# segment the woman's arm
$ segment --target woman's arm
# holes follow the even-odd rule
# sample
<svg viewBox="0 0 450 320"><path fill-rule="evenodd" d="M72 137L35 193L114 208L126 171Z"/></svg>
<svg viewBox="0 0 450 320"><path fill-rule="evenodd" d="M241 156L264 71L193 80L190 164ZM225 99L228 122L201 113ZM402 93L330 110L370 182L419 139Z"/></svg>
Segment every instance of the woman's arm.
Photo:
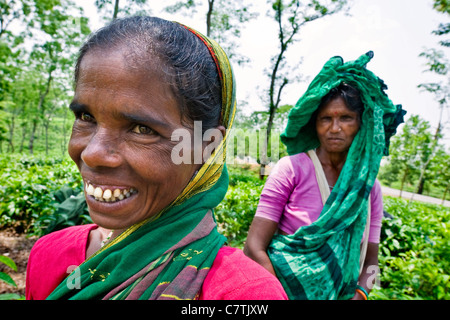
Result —
<svg viewBox="0 0 450 320"><path fill-rule="evenodd" d="M291 157L283 157L273 169L263 188L255 215L249 230L246 243L244 249L244 253L249 257L261 265L274 275L276 276L274 269L267 253L267 249L278 227L279 222L283 214L286 205L297 183L296 177L292 165Z"/></svg>
<svg viewBox="0 0 450 320"><path fill-rule="evenodd" d="M274 269L267 253L267 248L271 241L273 236L278 228L278 223L274 221L264 218L259 217L255 217L250 227L244 249L244 253L249 257L261 265L274 275L276 276Z"/></svg>
<svg viewBox="0 0 450 320"><path fill-rule="evenodd" d="M361 273L359 278L358 285L364 288L367 293L369 293L373 287L379 271L378 262L378 243L373 243L369 242L367 246L366 258L365 259L363 269ZM364 300L364 297L358 292L356 292L352 300Z"/></svg>

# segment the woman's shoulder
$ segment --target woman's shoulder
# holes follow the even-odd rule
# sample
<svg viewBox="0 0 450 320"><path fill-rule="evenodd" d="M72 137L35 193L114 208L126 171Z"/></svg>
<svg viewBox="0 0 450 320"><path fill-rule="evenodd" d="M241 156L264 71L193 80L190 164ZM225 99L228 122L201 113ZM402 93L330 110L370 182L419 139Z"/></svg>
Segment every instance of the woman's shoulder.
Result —
<svg viewBox="0 0 450 320"><path fill-rule="evenodd" d="M74 226L70 227L57 231L53 232L42 237L36 242L32 249L30 254L36 254L45 251L45 254L51 253L54 254L59 254L66 250L74 248L85 248L88 237L91 230L96 228L97 226L93 224L87 224L89 225Z"/></svg>
<svg viewBox="0 0 450 320"><path fill-rule="evenodd" d="M378 179L375 179L375 181L371 191L370 196L371 206L379 209L382 210L382 206L383 201L382 194L382 190L380 182L379 183ZM381 208L378 207L380 207L381 205Z"/></svg>
<svg viewBox="0 0 450 320"><path fill-rule="evenodd" d="M309 157L306 153L297 153L299 154L290 155L282 157L276 164L271 173L271 175L274 174L295 175L293 176L303 175L304 173L309 171L311 166L313 168L311 159Z"/></svg>
<svg viewBox="0 0 450 320"><path fill-rule="evenodd" d="M311 160L307 153L296 153L298 154L289 155L285 156L280 159L278 163L282 164L283 165L289 165L300 163L310 162Z"/></svg>
<svg viewBox="0 0 450 320"><path fill-rule="evenodd" d="M382 192L381 187L381 185L378 179L376 178L374 182L374 183L371 193L372 195L376 193L377 194L381 193Z"/></svg>
<svg viewBox="0 0 450 320"><path fill-rule="evenodd" d="M219 251L209 273L204 282L200 299L203 300L283 300L288 298L278 279L257 263L246 256L240 249L228 247L222 247Z"/></svg>
<svg viewBox="0 0 450 320"><path fill-rule="evenodd" d="M53 290L70 272L74 267L79 265L85 260L86 246L89 236L89 232L98 226L90 223L89 225L75 226L56 231L44 236L37 241L31 250L27 266L26 291L26 298L38 300L45 299Z"/></svg>

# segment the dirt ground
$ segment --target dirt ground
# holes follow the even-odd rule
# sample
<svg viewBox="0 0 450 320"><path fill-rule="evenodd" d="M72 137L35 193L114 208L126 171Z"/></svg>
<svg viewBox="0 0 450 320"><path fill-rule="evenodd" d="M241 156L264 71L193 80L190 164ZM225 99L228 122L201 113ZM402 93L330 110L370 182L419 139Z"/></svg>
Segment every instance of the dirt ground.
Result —
<svg viewBox="0 0 450 320"><path fill-rule="evenodd" d="M4 255L9 257L16 263L18 270L17 272L13 271L12 269L1 263L0 264L0 272L7 272L17 284L17 288L16 288L7 284L0 280L0 294L5 293L16 293L20 295L25 295L26 271L27 263L30 251L32 247L38 238L36 237L28 237L23 234L18 234L12 230L0 230L0 255Z"/></svg>

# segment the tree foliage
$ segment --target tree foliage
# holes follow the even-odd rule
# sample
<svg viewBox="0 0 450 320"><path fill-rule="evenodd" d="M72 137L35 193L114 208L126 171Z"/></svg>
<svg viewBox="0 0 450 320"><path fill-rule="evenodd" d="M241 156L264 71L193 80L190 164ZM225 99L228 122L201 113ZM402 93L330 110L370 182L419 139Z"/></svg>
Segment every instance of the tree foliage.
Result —
<svg viewBox="0 0 450 320"><path fill-rule="evenodd" d="M119 13L123 13L124 15L128 15L132 13L136 14L140 14L146 12L141 10L144 4L146 4L147 0L128 0L120 2L120 0L96 0L95 4L99 11L100 12L105 12L104 16L105 20L113 20L119 17ZM125 5L122 4L125 3Z"/></svg>
<svg viewBox="0 0 450 320"><path fill-rule="evenodd" d="M431 48L426 50L419 55L426 59L426 72L430 72L438 76L439 81L427 83L422 83L417 86L422 90L433 94L439 106L439 117L437 127L432 140L428 156L423 163L418 182L417 193L423 192L427 171L429 172L429 166L435 163L446 157L438 156L443 152L439 147L439 142L445 135L445 131L448 127L449 121L445 121L444 116L444 110L449 110L450 92L450 78L448 77L450 68L450 62L444 50L450 48L450 42L447 38L439 42L442 49ZM450 3L445 0L435 0L433 8L447 16L450 14ZM450 30L450 23L442 23L432 33L442 38L449 34ZM449 162L447 162L447 168L440 171L443 176L448 176L448 172L450 168ZM448 184L446 185L443 198L444 200L449 187Z"/></svg>
<svg viewBox="0 0 450 320"><path fill-rule="evenodd" d="M25 136L28 136L28 149L30 153L34 153L36 136L40 128L45 127L46 152L49 153L48 131L53 115L57 112L64 114L63 107L68 104L68 97L71 93L71 75L77 50L90 30L87 25L88 19L84 17L81 8L76 7L71 0L12 0L7 2L2 1L1 9L0 54L0 91L1 107L5 113L4 122L0 124L0 137L8 142L7 151L12 152L16 150L14 137L19 126L23 138L20 142L20 150L23 150ZM4 146L0 144L0 151ZM4 134L5 128L8 135Z"/></svg>
<svg viewBox="0 0 450 320"><path fill-rule="evenodd" d="M239 46L238 41L245 24L253 19L258 15L251 10L252 5L246 0L183 0L167 6L165 10L171 13L182 12L183 14L192 15L198 12L198 8L206 8L203 14L203 18L205 22L206 30L206 36L210 37L220 43L231 61L240 64L248 63L250 59L236 50Z"/></svg>
<svg viewBox="0 0 450 320"><path fill-rule="evenodd" d="M400 182L397 186L402 192L408 184L411 186L411 191L421 194L433 187L440 190L439 196L445 198L448 191L448 180L443 180L450 175L449 156L445 150L445 146L438 143L433 134L429 122L424 120L417 115L412 115L406 122L399 133L392 138L388 160L380 170L379 179L387 185L393 185L397 182ZM441 177L437 178L439 174Z"/></svg>

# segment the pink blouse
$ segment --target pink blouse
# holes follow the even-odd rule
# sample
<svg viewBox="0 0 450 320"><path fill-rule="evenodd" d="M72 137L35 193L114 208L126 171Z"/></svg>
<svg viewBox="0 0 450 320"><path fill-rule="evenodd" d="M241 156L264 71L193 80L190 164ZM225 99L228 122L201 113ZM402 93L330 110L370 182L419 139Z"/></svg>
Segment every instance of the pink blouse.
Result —
<svg viewBox="0 0 450 320"><path fill-rule="evenodd" d="M80 226L70 227L47 235L38 240L32 249L27 266L26 289L26 300L44 300L71 272L77 266L86 260L86 247L90 231L98 227L93 224ZM287 296L278 279L261 266L243 254L241 250L229 247L222 247L219 251L209 272L202 286L200 300L286 300Z"/></svg>
<svg viewBox="0 0 450 320"><path fill-rule="evenodd" d="M309 225L317 220L323 208L320 191L315 174L315 169L312 161L305 152L291 156L283 157L273 169L267 180L261 195L255 216L265 218L279 223L279 229L289 234L293 234L299 227ZM380 182L376 180L370 195L371 203L371 215L369 237L368 241L374 243L379 243L383 212L382 196Z"/></svg>

